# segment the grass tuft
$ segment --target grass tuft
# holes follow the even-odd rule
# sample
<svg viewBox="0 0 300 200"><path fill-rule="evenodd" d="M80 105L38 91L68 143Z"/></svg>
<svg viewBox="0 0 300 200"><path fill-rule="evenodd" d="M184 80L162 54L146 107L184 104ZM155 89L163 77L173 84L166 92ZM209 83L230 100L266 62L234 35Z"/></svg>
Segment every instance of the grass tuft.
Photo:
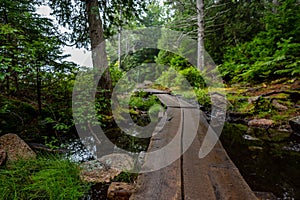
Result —
<svg viewBox="0 0 300 200"><path fill-rule="evenodd" d="M79 169L77 165L68 160L55 156L50 155L37 158L36 160L20 160L6 167L0 168L0 199L10 199L14 200L25 199L36 199L65 200L80 199L89 190L89 185L80 181L79 176Z"/></svg>

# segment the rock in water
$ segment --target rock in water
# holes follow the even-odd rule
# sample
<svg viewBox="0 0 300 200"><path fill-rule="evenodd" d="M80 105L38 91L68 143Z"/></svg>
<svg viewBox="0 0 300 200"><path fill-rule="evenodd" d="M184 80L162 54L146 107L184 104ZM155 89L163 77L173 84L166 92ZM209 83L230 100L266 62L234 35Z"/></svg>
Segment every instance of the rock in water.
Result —
<svg viewBox="0 0 300 200"><path fill-rule="evenodd" d="M6 156L7 158L6 154L6 151L2 149L0 149L0 166L4 165L6 161Z"/></svg>
<svg viewBox="0 0 300 200"><path fill-rule="evenodd" d="M118 175L123 171L129 171L133 166L133 159L129 156L125 154L119 154L115 153L117 154L106 155L99 159L85 162L80 165L81 170L81 174L80 176L82 180L89 182L99 183L108 182L112 179Z"/></svg>
<svg viewBox="0 0 300 200"><path fill-rule="evenodd" d="M7 134L0 137L0 149L2 149L6 152L7 158L7 163L10 163L18 160L19 159L32 159L36 158L36 154L20 137L15 134Z"/></svg>
<svg viewBox="0 0 300 200"><path fill-rule="evenodd" d="M111 168L98 160L91 160L93 161L88 161L81 164L80 166L81 170L80 175L81 180L88 182L97 183L101 183L108 182L112 179L118 175L123 171L120 170Z"/></svg>
<svg viewBox="0 0 300 200"><path fill-rule="evenodd" d="M131 185L127 183L119 182L112 182L108 189L107 198L111 200L129 200L130 197L134 190L134 187Z"/></svg>
<svg viewBox="0 0 300 200"><path fill-rule="evenodd" d="M292 129L296 134L300 134L300 116L296 116L298 117L295 117L289 120L289 123Z"/></svg>

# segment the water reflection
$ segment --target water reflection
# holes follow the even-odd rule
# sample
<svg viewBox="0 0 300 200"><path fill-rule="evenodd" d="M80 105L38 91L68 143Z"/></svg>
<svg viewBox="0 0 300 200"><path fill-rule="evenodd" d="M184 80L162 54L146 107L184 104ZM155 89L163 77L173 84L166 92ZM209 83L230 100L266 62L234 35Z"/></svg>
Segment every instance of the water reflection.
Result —
<svg viewBox="0 0 300 200"><path fill-rule="evenodd" d="M236 124L226 124L221 135L221 140L224 147L253 191L273 192L279 199L300 199L300 146L299 139L295 138L291 133L274 130L270 130L268 134L265 129L256 129L249 131L247 126Z"/></svg>

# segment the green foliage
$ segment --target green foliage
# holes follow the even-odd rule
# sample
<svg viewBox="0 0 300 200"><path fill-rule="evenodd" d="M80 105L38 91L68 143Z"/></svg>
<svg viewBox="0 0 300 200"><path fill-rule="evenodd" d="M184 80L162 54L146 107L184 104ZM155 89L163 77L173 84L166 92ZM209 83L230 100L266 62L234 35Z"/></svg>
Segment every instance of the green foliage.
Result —
<svg viewBox="0 0 300 200"><path fill-rule="evenodd" d="M253 83L273 80L277 78L286 77L290 77L299 75L299 65L300 49L299 40L300 42L299 34L294 31L300 29L296 24L300 24L299 6L296 6L296 1L290 0L288 1L280 2L281 4L278 9L278 13L272 13L266 14L264 21L266 25L265 29L255 36L252 41L247 42L240 44L233 48L228 49L225 55L225 62L219 67L225 80L232 83L241 82L251 82Z"/></svg>
<svg viewBox="0 0 300 200"><path fill-rule="evenodd" d="M160 102L156 96L152 95L146 96L148 97L136 95L135 96L131 96L129 103L129 105L131 108L135 108L139 110L148 111L152 106L156 104L160 104Z"/></svg>
<svg viewBox="0 0 300 200"><path fill-rule="evenodd" d="M198 89L194 90L198 101L200 105L204 106L205 108L209 108L211 105L211 100L207 89Z"/></svg>
<svg viewBox="0 0 300 200"><path fill-rule="evenodd" d="M122 62L120 68L125 71L129 71L129 70L140 66L144 63L153 63L155 62L155 58L158 54L159 50L158 49L154 49L146 48L135 52L131 52L123 56Z"/></svg>
<svg viewBox="0 0 300 200"><path fill-rule="evenodd" d="M1 195L0 199L38 199L49 199L53 200L62 199L79 199L86 193L89 188L88 185L79 180L79 169L77 165L67 160L64 160L55 156L48 156L46 157L39 157L38 159L28 160L21 160L1 169L0 170L0 176L1 180L0 185L0 193Z"/></svg>
<svg viewBox="0 0 300 200"><path fill-rule="evenodd" d="M113 88L117 83L120 79L121 79L124 74L124 73L119 67L117 63L114 65L110 66L109 71L110 69L110 75L112 80Z"/></svg>
<svg viewBox="0 0 300 200"><path fill-rule="evenodd" d="M117 177L115 177L113 181L115 182L119 182L134 183L136 180L138 176L138 174L136 173L132 173L124 171L125 172L121 172Z"/></svg>
<svg viewBox="0 0 300 200"><path fill-rule="evenodd" d="M191 66L191 67L185 69L180 71L179 73L182 74L191 85L192 86L198 88L205 88L205 81L201 75L201 72L196 68Z"/></svg>
<svg viewBox="0 0 300 200"><path fill-rule="evenodd" d="M169 66L177 70L182 70L191 66L192 66L188 61L186 58L181 57L181 56L168 51L161 50L158 55L156 59L155 58L156 63L163 65Z"/></svg>
<svg viewBox="0 0 300 200"><path fill-rule="evenodd" d="M89 29L92 25L88 23L88 17L86 12L87 8L87 1L76 0L73 2L67 2L59 0L53 0L47 2L49 6L53 9L53 14L58 20L59 24L71 30L71 32L67 33L63 33L67 36L64 37L66 42L70 42L74 43L78 47L83 47L88 48L91 40L89 37ZM101 18L104 34L107 38L117 33L119 26L124 26L129 22L134 19L139 19L141 16L141 14L145 9L149 1L136 1L130 0L130 1L108 0L99 0L98 3L100 13L102 13ZM122 17L120 20L120 10L122 10ZM97 8L92 8L91 10L99 9Z"/></svg>
<svg viewBox="0 0 300 200"><path fill-rule="evenodd" d="M47 146L52 149L58 149L59 147L59 141L56 137L52 136L51 138L47 136L42 137L44 138L45 142L44 142L46 146Z"/></svg>

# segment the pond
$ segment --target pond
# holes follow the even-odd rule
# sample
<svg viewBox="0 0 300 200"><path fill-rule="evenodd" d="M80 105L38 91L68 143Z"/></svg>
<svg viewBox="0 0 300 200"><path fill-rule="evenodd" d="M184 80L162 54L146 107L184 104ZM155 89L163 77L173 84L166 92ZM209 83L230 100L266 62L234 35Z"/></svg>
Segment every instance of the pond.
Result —
<svg viewBox="0 0 300 200"><path fill-rule="evenodd" d="M264 129L251 129L246 126L238 124L226 124L221 135L221 141L223 145L230 157L236 165L247 182L253 191L271 192L279 199L300 199L300 138L286 131L270 130L268 132Z"/></svg>

